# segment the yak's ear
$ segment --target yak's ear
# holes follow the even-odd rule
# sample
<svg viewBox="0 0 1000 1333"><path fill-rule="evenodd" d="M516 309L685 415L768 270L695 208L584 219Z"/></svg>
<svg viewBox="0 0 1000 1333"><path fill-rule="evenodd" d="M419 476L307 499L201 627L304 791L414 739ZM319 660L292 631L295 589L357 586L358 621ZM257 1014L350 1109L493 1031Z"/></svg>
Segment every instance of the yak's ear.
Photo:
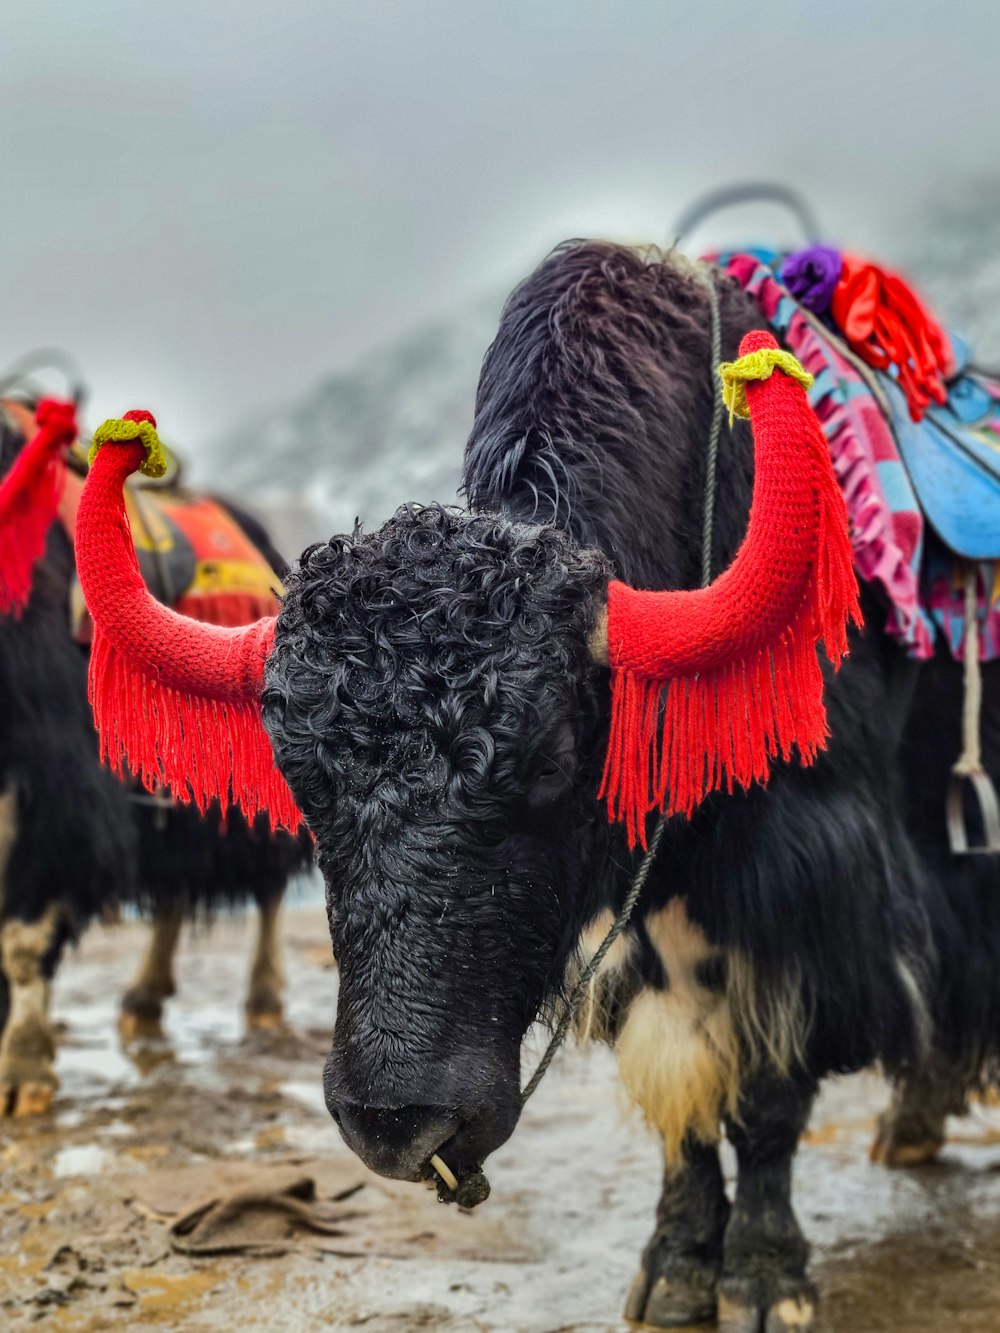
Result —
<svg viewBox="0 0 1000 1333"><path fill-rule="evenodd" d="M44 552L48 532L56 517L65 471L59 456L63 448L73 443L77 434L74 404L53 399L40 402L33 416L34 434L22 449L0 485L0 614L20 616L30 597L33 568ZM25 411L26 423L30 430L31 416Z"/></svg>
<svg viewBox="0 0 1000 1333"><path fill-rule="evenodd" d="M212 799L238 806L249 820L264 811L273 825L295 830L302 821L291 792L278 769L262 722L260 701L266 660L273 644L275 617L236 629L213 626L176 613L153 599L141 577L125 510L123 490L127 476L142 467L155 476L161 454L153 418L146 412L129 412L123 419L106 422L95 434L90 469L78 512L76 554L81 587L94 624L89 690L103 754L116 771L135 771L150 790L166 785L174 796L204 809Z"/></svg>
<svg viewBox="0 0 1000 1333"><path fill-rule="evenodd" d="M846 512L823 433L804 391L812 377L765 332L752 332L743 339L739 361L721 367L731 413L751 416L755 446L754 488L747 535L732 565L709 587L690 591L641 591L613 581L588 641L592 657L612 671L612 722L600 795L607 800L609 818L625 822L631 844L645 844L646 816L654 809L689 815L710 791L766 780L775 757L812 762L828 737L817 645L821 639L835 665L847 651L847 624L862 623Z"/></svg>

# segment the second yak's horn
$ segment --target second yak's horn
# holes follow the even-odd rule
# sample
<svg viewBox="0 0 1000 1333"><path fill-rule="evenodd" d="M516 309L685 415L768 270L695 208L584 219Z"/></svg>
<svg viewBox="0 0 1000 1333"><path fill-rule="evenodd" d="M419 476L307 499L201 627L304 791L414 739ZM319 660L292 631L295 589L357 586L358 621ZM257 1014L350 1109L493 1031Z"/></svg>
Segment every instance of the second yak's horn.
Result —
<svg viewBox="0 0 1000 1333"><path fill-rule="evenodd" d="M128 412L123 419L105 422L94 435L90 469L77 516L76 559L82 591L94 624L88 687L103 754L116 772L134 771L150 790L166 785L176 797L204 809L213 798L238 806L250 821L260 812L268 812L272 824L293 830L303 821L291 793L277 766L262 722L260 701L265 663L273 643L275 621L272 616L240 628L217 627L183 616L156 601L148 592L139 569L124 504L124 481L139 468L156 476L161 460L154 418L147 412Z"/></svg>
<svg viewBox="0 0 1000 1333"><path fill-rule="evenodd" d="M44 552L49 530L56 517L65 472L60 459L61 451L75 440L77 432L74 404L54 399L43 399L33 414L35 434L23 447L0 485L0 613L20 617L30 597L34 567Z"/></svg>
<svg viewBox="0 0 1000 1333"><path fill-rule="evenodd" d="M713 790L766 781L772 760L779 756L811 763L827 739L822 677L816 650L820 639L835 665L847 651L847 622L862 623L846 511L822 430L804 392L811 379L790 353L779 350L773 335L757 330L743 337L739 360L721 367L731 413L750 416L754 435L755 473L748 531L732 565L706 589L681 591L640 591L617 581L609 584L606 624L591 641L594 655L608 663L612 674L612 722L600 795L607 801L609 818L626 823L630 844L646 845L646 820L652 810L688 815Z"/></svg>

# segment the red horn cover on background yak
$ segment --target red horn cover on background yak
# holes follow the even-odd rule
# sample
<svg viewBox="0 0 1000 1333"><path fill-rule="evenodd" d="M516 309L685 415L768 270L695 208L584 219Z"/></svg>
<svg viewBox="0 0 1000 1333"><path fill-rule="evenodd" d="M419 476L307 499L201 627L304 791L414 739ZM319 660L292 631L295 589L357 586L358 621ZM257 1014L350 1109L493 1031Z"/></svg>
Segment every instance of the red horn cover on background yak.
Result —
<svg viewBox="0 0 1000 1333"><path fill-rule="evenodd" d="M56 516L65 472L60 459L61 452L77 438L74 404L54 399L43 399L34 412L36 434L22 449L0 485L0 614L20 616L30 597L33 569L44 551L48 532Z"/></svg>
<svg viewBox="0 0 1000 1333"><path fill-rule="evenodd" d="M128 412L122 420L106 422L94 435L91 465L77 517L77 566L81 587L95 626L90 659L90 695L104 755L117 773L129 767L151 790L165 784L177 798L190 800L203 810L214 797L237 805L251 821L261 811L269 814L272 824L294 830L303 821L288 787L276 766L259 710L265 662L274 640L274 616L237 628L221 628L180 615L154 600L142 579L125 512L123 484L132 471L147 467L156 475L159 446L153 417L148 412Z"/></svg>
<svg viewBox="0 0 1000 1333"><path fill-rule="evenodd" d="M610 819L624 821L631 845L645 844L646 816L655 808L688 815L710 791L766 780L772 759L797 755L810 764L828 735L816 647L821 638L835 663L847 650L847 620L860 621L846 513L819 423L804 397L802 367L765 332L744 337L739 361L725 368L732 410L751 417L755 441L755 476L749 530L733 563L710 587L694 591L646 592L613 581L608 590L606 637L592 638L595 654L612 668L612 721L602 788ZM231 799L249 815L268 809L273 822L293 829L300 818L289 789L275 767L259 712L265 662L273 644L274 618L237 630L207 626L170 611L148 595L139 573L123 505L123 483L156 442L148 413L131 413L95 433L96 450L78 516L77 543L79 578L96 628L91 663L91 696L104 752L119 769L127 761L149 786L163 783L202 806L214 796Z"/></svg>

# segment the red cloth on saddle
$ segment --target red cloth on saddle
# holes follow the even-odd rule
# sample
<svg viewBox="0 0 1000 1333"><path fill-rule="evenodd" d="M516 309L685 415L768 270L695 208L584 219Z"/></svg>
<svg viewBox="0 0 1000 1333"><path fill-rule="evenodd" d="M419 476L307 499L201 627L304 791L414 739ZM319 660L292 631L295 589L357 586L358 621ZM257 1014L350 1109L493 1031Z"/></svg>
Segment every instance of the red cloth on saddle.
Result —
<svg viewBox="0 0 1000 1333"><path fill-rule="evenodd" d="M948 336L906 282L892 271L851 254L843 253L841 276L833 291L830 309L834 322L855 354L878 370L887 371L893 366L913 420L920 421L931 402L943 404L947 401L946 380L954 371L954 357Z"/></svg>

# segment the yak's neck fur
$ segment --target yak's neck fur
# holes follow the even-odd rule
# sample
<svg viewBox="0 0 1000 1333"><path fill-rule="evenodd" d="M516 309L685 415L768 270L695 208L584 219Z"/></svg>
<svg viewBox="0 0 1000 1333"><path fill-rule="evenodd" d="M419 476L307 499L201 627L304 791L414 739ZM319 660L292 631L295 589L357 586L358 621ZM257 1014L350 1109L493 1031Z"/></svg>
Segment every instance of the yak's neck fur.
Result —
<svg viewBox="0 0 1000 1333"><path fill-rule="evenodd" d="M577 542L600 549L623 580L647 589L696 587L700 582L705 483L716 369L711 363L711 310L706 278L719 294L722 359L734 359L743 333L766 324L755 305L728 277L675 256L592 242L571 242L558 248L510 297L483 367L474 425L466 451L464 486L472 507L560 526ZM684 895L692 924L732 959L751 959L755 985L778 1006L809 1014L813 1070L856 1067L879 1055L891 1064L913 1050L915 1011L892 958L919 958L925 946L911 863L894 798L894 760L885 718L888 708L876 636L867 636L827 693L834 742L815 768L779 764L768 787L709 798L689 820L671 819L632 929L648 985L657 983L646 927L674 896ZM746 530L752 486L752 437L746 422L720 432L712 561L713 577L731 561ZM595 888L590 910L619 905L633 872L621 835L596 836L588 875ZM845 1025L839 1016L848 1012L879 1015L868 1025Z"/></svg>
<svg viewBox="0 0 1000 1333"><path fill-rule="evenodd" d="M610 557L620 578L643 587L692 587L700 583L706 468L716 371L711 362L711 311L706 282L711 280L720 298L722 358L734 357L743 332L765 324L755 307L729 278L674 256L594 243L571 242L559 248L508 299L498 336L486 356L477 399L477 417L466 452L464 486L473 509L498 509L520 518L556 523L582 544L595 546ZM731 559L745 530L752 477L750 429L739 422L733 432L724 424L720 440L712 567L716 573Z"/></svg>

